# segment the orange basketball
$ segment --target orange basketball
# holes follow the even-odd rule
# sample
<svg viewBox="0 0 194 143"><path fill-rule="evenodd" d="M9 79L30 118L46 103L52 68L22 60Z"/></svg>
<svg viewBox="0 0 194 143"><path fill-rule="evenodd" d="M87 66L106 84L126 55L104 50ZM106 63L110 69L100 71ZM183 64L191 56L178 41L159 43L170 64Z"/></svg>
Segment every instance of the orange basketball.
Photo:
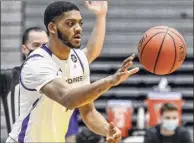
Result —
<svg viewBox="0 0 194 143"><path fill-rule="evenodd" d="M186 55L186 43L182 35L175 29L170 27L164 26L156 26L146 31L145 33L139 42L138 47L138 55L140 63L141 63L146 70L152 73L159 75L164 75L169 74L177 70L183 63L185 59Z"/></svg>

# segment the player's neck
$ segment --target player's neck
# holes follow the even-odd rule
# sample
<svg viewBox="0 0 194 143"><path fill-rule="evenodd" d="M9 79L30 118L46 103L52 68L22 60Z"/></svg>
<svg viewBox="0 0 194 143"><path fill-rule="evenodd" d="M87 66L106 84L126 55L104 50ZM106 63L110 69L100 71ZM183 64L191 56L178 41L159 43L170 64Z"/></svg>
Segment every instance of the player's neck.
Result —
<svg viewBox="0 0 194 143"><path fill-rule="evenodd" d="M50 39L48 43L47 44L48 48L52 51L52 53L56 56L61 60L67 60L70 52L70 48L66 46L61 42L55 42L55 40Z"/></svg>

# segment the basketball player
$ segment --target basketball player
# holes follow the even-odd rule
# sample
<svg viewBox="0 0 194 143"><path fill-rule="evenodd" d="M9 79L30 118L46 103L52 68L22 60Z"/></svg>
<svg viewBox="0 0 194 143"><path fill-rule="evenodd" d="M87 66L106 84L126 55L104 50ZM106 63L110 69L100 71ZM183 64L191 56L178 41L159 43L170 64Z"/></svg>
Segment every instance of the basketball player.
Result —
<svg viewBox="0 0 194 143"><path fill-rule="evenodd" d="M82 29L82 18L78 7L73 3L62 1L57 1L48 5L44 14L44 22L49 34L49 42L31 53L22 66L20 80L20 84L21 94L25 95L31 105L24 115L20 116L14 125L7 142L17 142L21 143L26 142L65 142L64 136L67 130L69 122L73 109L78 108L80 112L83 122L87 125L89 129L98 134L106 137L108 143L114 143L120 141L121 137L120 130L112 123L108 123L100 113L96 111L93 102L95 100L110 88L119 84L124 81L130 76L138 72L139 68L134 68L128 71L128 69L132 64L134 58L134 54L125 60L115 74L92 83L90 83L89 70L89 65L96 57L90 54L90 50L80 50ZM100 16L106 14L101 9L106 9L107 2L101 5L101 2L95 2L93 5L86 2L87 6ZM96 42L94 38L90 45L101 40L98 34ZM94 4L100 6L97 8L92 8Z"/></svg>

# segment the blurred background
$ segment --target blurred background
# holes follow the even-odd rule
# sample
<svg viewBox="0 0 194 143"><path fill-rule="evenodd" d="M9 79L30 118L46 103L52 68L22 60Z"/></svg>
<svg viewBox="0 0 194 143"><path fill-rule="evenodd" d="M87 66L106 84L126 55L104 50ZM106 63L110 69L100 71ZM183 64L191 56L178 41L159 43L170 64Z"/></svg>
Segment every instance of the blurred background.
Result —
<svg viewBox="0 0 194 143"><path fill-rule="evenodd" d="M114 120L115 116L109 114L116 114L109 110L112 106L115 107L121 103L110 102L114 100L124 103L123 100L127 101L126 105L130 110L129 121L130 127L124 124L120 125L127 126L122 128L127 128L127 133L124 138L132 136L143 136L145 127L149 127L149 118L151 113L149 111L149 105L145 102L149 95L159 83L163 84L171 88L170 92L181 94L181 98L185 101L182 107L181 105L182 113L181 117L183 126L186 126L193 137L193 115L194 111L193 106L193 37L193 1L186 0L182 1L166 0L152 0L142 1L138 0L134 1L126 0L109 0L109 6L107 18L107 25L105 41L101 56L90 66L91 70L91 82L114 73L124 59L133 52L137 55L137 46L140 39L146 30L154 26L163 25L172 27L178 30L184 37L187 45L187 56L185 61L181 68L172 74L167 76L156 76L146 71L142 68L136 75L131 77L125 82L119 86L112 89L96 100L95 104L98 111L100 111L108 120ZM46 7L51 1L49 0L43 0L39 1L35 0L28 0L24 1L1 1L1 72L22 64L22 57L20 48L21 46L21 37L24 30L30 27L38 26L45 29L43 22L43 14ZM84 21L83 30L83 36L82 45L85 46L94 26L95 18L84 6L84 1L80 0L70 0L79 6ZM10 90L11 80L4 85L5 80L1 80L1 123L1 141L4 142L7 137L8 126L6 120L5 105L3 106L2 101L6 101L7 95ZM79 131L86 127L79 117ZM115 122L124 121L126 117L124 116L116 120ZM140 66L137 57L135 59L134 65ZM157 97L157 92L163 92L158 90L155 94Z"/></svg>

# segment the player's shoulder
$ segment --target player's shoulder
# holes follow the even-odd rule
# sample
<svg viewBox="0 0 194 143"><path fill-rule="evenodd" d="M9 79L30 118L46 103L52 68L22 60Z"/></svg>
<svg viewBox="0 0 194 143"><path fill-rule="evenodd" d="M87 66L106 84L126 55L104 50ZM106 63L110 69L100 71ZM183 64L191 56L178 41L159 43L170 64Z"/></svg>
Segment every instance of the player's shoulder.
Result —
<svg viewBox="0 0 194 143"><path fill-rule="evenodd" d="M187 133L185 134L189 133L188 129L182 126L178 126L176 130L182 134Z"/></svg>
<svg viewBox="0 0 194 143"><path fill-rule="evenodd" d="M87 62L88 62L87 59L87 58L83 50L81 49L72 49L73 53L75 53L77 57L78 55L79 59L80 57L82 61Z"/></svg>
<svg viewBox="0 0 194 143"><path fill-rule="evenodd" d="M36 49L32 52L31 53L28 57L30 57L34 55L40 55L40 57L42 57L47 58L51 56L49 54L45 49L41 47Z"/></svg>
<svg viewBox="0 0 194 143"><path fill-rule="evenodd" d="M84 52L80 49L72 49L73 52L81 56L83 56Z"/></svg>
<svg viewBox="0 0 194 143"><path fill-rule="evenodd" d="M52 56L52 52L44 45L40 46L42 47L36 49L32 52L30 54L27 58L26 61L37 61L38 60L46 62L44 61L50 61Z"/></svg>
<svg viewBox="0 0 194 143"><path fill-rule="evenodd" d="M51 57L48 52L43 49L43 48L39 47L41 48L38 48L31 53L24 62L22 68L25 69L23 68L28 69L40 69L44 68L44 69L46 68L51 69L56 68L56 66L53 61Z"/></svg>
<svg viewBox="0 0 194 143"><path fill-rule="evenodd" d="M159 125L155 125L157 126L150 127L146 129L146 133L149 134L157 134L159 131L161 126Z"/></svg>

